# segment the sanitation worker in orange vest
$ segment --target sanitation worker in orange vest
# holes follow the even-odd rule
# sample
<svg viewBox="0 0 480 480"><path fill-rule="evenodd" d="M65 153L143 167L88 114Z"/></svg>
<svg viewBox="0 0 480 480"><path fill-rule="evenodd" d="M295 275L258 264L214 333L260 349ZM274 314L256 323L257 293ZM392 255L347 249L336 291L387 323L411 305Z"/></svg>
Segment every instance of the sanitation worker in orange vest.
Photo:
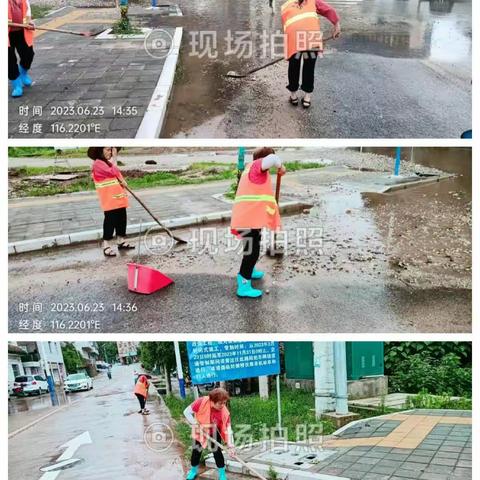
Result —
<svg viewBox="0 0 480 480"><path fill-rule="evenodd" d="M289 61L288 74L289 83L286 88L291 92L289 100L292 105L297 106L299 102L297 92L300 88L305 94L301 101L304 108L309 108L311 104L311 94L314 89L314 75L316 61L319 53L323 52L322 34L318 15L325 17L333 24L331 35L334 39L341 34L340 19L334 8L323 0L288 0L281 6L282 20L285 37L285 58ZM302 75L302 83L300 86L300 71Z"/></svg>
<svg viewBox="0 0 480 480"><path fill-rule="evenodd" d="M134 393L138 400L140 405L140 409L138 413L143 415L147 415L151 412L146 408L146 403L148 396L148 392L150 384L147 377L144 375L140 375L135 385Z"/></svg>
<svg viewBox="0 0 480 480"><path fill-rule="evenodd" d="M221 388L216 388L207 395L198 399L185 409L184 415L188 421L192 426L192 432L193 446L191 458L191 468L187 475L187 480L194 480L197 476L202 450L208 446L213 452L219 475L219 480L227 480L224 457L221 449L206 438L205 433L216 440L220 443L225 442L230 455L235 455L235 451L232 431L231 426L230 414L226 406L230 397L227 391Z"/></svg>
<svg viewBox="0 0 480 480"><path fill-rule="evenodd" d="M127 250L136 248L125 240L126 235L128 199L127 193L124 187L125 181L117 165L117 154L120 148L112 147L89 147L87 154L94 161L92 167L92 175L100 202L101 207L104 212L103 235L103 252L106 257L115 257L117 253L113 251L111 243L116 233L118 250Z"/></svg>
<svg viewBox="0 0 480 480"><path fill-rule="evenodd" d="M34 54L33 45L33 39L35 26L31 18L31 10L29 0L8 0L8 23L24 24L27 28L8 26L8 77L11 83L12 89L11 93L12 97L21 97L23 94L23 86L32 86L32 80L28 73L33 61ZM20 63L18 66L17 53L20 59Z"/></svg>
<svg viewBox="0 0 480 480"><path fill-rule="evenodd" d="M232 233L242 238L244 245L243 257L240 270L237 276L237 296L255 298L262 296L262 290L252 288L252 280L258 280L264 278L264 272L255 268L260 253L261 229L266 228L276 232L281 226L279 210L273 191L269 169L277 168L277 175L283 175L287 172L281 160L271 148L264 147L254 151L252 164L247 165L240 179L232 211L231 224Z"/></svg>

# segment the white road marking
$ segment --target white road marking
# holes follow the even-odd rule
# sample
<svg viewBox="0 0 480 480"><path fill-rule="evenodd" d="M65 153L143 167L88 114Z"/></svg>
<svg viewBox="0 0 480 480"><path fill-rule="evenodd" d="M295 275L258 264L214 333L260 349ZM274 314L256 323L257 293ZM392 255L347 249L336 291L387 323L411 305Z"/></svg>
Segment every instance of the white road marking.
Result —
<svg viewBox="0 0 480 480"><path fill-rule="evenodd" d="M59 462L63 462L71 459L76 451L83 445L92 443L91 437L88 431L86 431L61 446L60 449L65 449L61 456L57 458L57 463L45 468L58 468ZM61 472L61 470L57 470L55 471L48 471L41 476L40 480L55 480Z"/></svg>

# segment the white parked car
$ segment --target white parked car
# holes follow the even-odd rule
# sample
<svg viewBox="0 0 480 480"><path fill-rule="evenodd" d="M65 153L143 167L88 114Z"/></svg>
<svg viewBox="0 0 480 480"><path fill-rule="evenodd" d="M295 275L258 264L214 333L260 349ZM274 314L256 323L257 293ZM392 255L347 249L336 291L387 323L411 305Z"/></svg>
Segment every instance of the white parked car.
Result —
<svg viewBox="0 0 480 480"><path fill-rule="evenodd" d="M49 391L48 387L48 383L45 378L39 375L25 375L21 376L17 376L14 381L13 386L13 394L17 396L40 395Z"/></svg>
<svg viewBox="0 0 480 480"><path fill-rule="evenodd" d="M93 389L93 379L84 373L78 373L72 374L67 376L64 383L65 392L67 393L84 390L89 390Z"/></svg>

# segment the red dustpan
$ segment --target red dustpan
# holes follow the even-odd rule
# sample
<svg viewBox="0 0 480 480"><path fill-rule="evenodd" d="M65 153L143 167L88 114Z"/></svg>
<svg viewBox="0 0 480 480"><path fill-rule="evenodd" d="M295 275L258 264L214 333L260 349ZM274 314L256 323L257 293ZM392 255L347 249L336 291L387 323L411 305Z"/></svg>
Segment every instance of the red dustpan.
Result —
<svg viewBox="0 0 480 480"><path fill-rule="evenodd" d="M128 289L134 292L144 294L151 294L175 282L174 281L156 269L136 263L128 263Z"/></svg>

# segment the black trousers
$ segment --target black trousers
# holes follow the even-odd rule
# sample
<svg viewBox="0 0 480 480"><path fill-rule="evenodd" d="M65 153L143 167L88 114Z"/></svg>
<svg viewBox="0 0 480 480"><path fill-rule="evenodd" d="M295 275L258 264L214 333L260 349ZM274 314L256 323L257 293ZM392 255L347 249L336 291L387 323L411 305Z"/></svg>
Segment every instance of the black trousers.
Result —
<svg viewBox="0 0 480 480"><path fill-rule="evenodd" d="M292 92L296 92L299 88L306 93L312 93L314 89L314 78L315 66L318 55L318 52L314 51L308 51L295 54L289 59L288 76L289 83L287 89ZM302 72L302 86L299 85L301 70ZM303 69L302 66L302 57L303 59Z"/></svg>
<svg viewBox="0 0 480 480"><path fill-rule="evenodd" d="M217 446L209 442L208 447L213 453L217 468L225 468L225 462L223 454L221 449ZM202 445L198 441L194 441L191 458L191 466L194 467L198 466L200 464L201 454L203 450ZM216 436L216 440L221 444L222 440L219 432L217 430Z"/></svg>
<svg viewBox="0 0 480 480"><path fill-rule="evenodd" d="M143 410L145 408L146 400L144 396L138 393L135 394L140 404L140 408Z"/></svg>
<svg viewBox="0 0 480 480"><path fill-rule="evenodd" d="M123 237L126 235L127 219L127 210L128 209L124 208L117 209L104 212L103 235L103 239L107 241L113 239L115 234L118 236Z"/></svg>
<svg viewBox="0 0 480 480"><path fill-rule="evenodd" d="M244 245L243 256L239 274L247 280L251 280L253 270L258 260L260 252L261 234L261 229L252 229L250 230L244 230L239 232L242 236Z"/></svg>
<svg viewBox="0 0 480 480"><path fill-rule="evenodd" d="M32 46L28 46L24 37L23 30L19 31L13 31L9 33L9 37L10 45L8 49L8 76L9 80L16 80L20 74L17 62L17 52L20 59L20 65L26 70L30 69L34 56L34 51Z"/></svg>

